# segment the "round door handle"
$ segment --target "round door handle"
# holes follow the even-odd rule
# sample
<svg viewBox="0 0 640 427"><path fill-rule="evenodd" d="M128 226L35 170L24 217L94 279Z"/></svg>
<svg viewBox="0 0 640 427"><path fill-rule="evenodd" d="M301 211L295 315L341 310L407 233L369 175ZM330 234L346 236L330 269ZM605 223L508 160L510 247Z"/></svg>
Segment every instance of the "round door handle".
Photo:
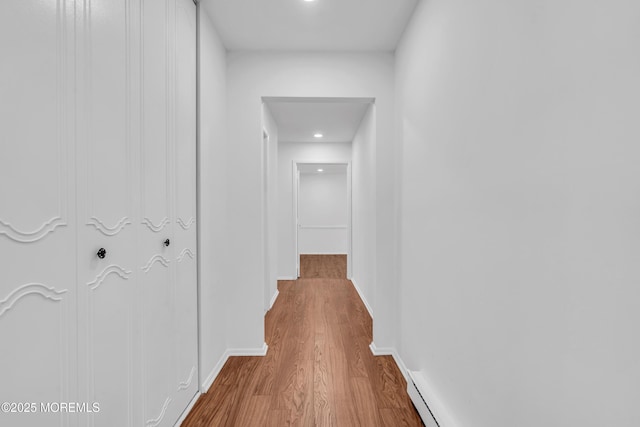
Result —
<svg viewBox="0 0 640 427"><path fill-rule="evenodd" d="M104 259L106 256L107 252L105 248L100 248L97 253L97 257L101 259Z"/></svg>
<svg viewBox="0 0 640 427"><path fill-rule="evenodd" d="M170 245L170 241L171 240L167 239L163 242L164 244L164 246L168 247Z"/></svg>

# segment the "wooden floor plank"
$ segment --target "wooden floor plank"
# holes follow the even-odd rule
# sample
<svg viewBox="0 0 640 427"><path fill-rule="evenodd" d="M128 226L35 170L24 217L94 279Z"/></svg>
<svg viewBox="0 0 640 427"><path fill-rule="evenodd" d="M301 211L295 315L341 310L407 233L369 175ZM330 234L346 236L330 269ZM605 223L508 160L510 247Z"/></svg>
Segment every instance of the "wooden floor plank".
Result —
<svg viewBox="0 0 640 427"><path fill-rule="evenodd" d="M406 382L391 356L373 356L368 347L372 339L372 320L352 283L342 276L346 269L346 257L315 256L306 259L302 271L313 277L278 282L279 296L274 305L265 317L265 340L270 347L265 357L230 357L207 393L201 396L182 425L186 427L223 426L301 426L388 427L401 426L418 427L423 425L406 392Z"/></svg>

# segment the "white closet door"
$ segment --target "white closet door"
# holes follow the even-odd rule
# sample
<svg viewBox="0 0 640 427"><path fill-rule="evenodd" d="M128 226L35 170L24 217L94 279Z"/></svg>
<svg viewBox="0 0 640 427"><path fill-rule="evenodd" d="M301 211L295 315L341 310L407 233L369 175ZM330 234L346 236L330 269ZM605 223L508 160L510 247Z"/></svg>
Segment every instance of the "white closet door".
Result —
<svg viewBox="0 0 640 427"><path fill-rule="evenodd" d="M175 205L176 213L175 240L176 270L175 316L174 320L175 330L176 373L174 384L176 394L177 408L184 409L196 394L198 387L197 356L197 298L196 241L196 176L195 172L196 158L196 7L192 0L177 0L176 19L176 122L175 145L176 177Z"/></svg>
<svg viewBox="0 0 640 427"><path fill-rule="evenodd" d="M42 2L38 0L0 1L0 51L5 59L0 62L0 151L2 158L0 173L0 295L0 402L37 403L37 413L0 413L0 424L9 426L69 425L70 414L41 412L40 402L68 402L76 399L75 278L75 189L73 69L74 1Z"/></svg>
<svg viewBox="0 0 640 427"><path fill-rule="evenodd" d="M144 392L144 422L147 427L173 425L173 415L176 411L174 375L174 346L175 326L172 321L174 314L174 252L175 242L173 236L174 223L173 202L174 150L173 131L175 124L174 115L174 85L175 53L174 34L175 0L142 0L142 127L140 172L141 176L141 223L139 241L142 274L141 291L143 384Z"/></svg>
<svg viewBox="0 0 640 427"><path fill-rule="evenodd" d="M139 76L136 66L137 61L136 24L132 17L137 11L129 0L89 0L83 3L82 15L84 20L78 39L79 52L78 81L78 134L82 143L78 145L78 228L79 238L78 265L80 372L80 393L83 401L101 404L101 412L78 415L80 425L103 427L140 425L139 417L134 421L138 399L135 384L137 364L136 311L137 284L144 273L139 267L136 257L136 203L138 194L137 163L138 133L134 124L139 120ZM96 255L101 248L106 252L102 259Z"/></svg>

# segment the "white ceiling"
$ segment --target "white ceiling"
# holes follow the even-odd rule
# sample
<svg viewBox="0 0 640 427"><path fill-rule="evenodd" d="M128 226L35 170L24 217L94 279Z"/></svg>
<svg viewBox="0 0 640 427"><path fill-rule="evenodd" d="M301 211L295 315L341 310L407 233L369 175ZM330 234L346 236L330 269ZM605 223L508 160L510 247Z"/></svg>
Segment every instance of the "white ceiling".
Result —
<svg viewBox="0 0 640 427"><path fill-rule="evenodd" d="M320 174L318 173L327 174L346 174L347 170L347 164L326 164L322 163L312 164L306 163L304 164L298 164L298 169L301 174ZM322 168L322 172L317 171Z"/></svg>
<svg viewBox="0 0 640 427"><path fill-rule="evenodd" d="M303 99L297 100L290 98L286 98L279 100L267 100L266 104L274 119L278 128L278 142L352 142L364 115L372 101L368 99L335 99L331 100L321 99ZM324 138L314 138L315 133L322 133Z"/></svg>
<svg viewBox="0 0 640 427"><path fill-rule="evenodd" d="M312 2L306 2L302 0L201 0L201 4L212 20L228 50L326 51L394 51L397 44L418 0L316 0Z"/></svg>

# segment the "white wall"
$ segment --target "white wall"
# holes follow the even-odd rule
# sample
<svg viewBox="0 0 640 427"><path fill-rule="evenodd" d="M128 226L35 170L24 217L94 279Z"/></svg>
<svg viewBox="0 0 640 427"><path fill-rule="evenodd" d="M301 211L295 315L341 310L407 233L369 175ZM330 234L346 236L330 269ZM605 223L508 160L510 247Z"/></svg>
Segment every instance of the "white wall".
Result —
<svg viewBox="0 0 640 427"><path fill-rule="evenodd" d="M378 220L375 232L378 236L377 278L384 287L380 293L395 293L392 242L393 215L393 143L393 54L319 53L270 53L230 52L227 57L228 90L227 94L229 138L227 164L234 177L229 183L230 189L227 204L232 214L227 225L233 234L226 247L229 269L235 273L229 277L229 297L227 301L231 318L237 332L230 340L233 347L254 349L263 345L264 331L262 309L263 291L261 286L263 273L260 239L262 235L260 211L261 190L260 161L261 127L261 96L318 97L376 97L378 148L377 146ZM390 339L395 335L382 315L374 320L374 334L382 339Z"/></svg>
<svg viewBox="0 0 640 427"><path fill-rule="evenodd" d="M353 241L352 280L357 286L368 307L372 309L375 304L375 293L376 236L368 231L375 227L376 217L376 169L375 106L370 106L362 120L352 144L353 151L352 182L353 206L353 224L352 237ZM397 303L397 299L392 299L387 302L392 305ZM383 310L382 306L375 309Z"/></svg>
<svg viewBox="0 0 640 427"><path fill-rule="evenodd" d="M278 277L282 279L296 279L296 274L294 229L295 225L293 213L293 162L306 162L347 163L351 161L351 143L306 142L302 143L280 142L278 149L278 222L277 226L278 240Z"/></svg>
<svg viewBox="0 0 640 427"><path fill-rule="evenodd" d="M277 225L278 207L278 145L279 137L277 125L266 103L263 109L263 127L268 135L268 140L267 147L263 147L263 156L267 155L267 192L265 196L267 203L267 234L268 284L265 290L265 309L270 308L270 304L274 299L277 289L278 241Z"/></svg>
<svg viewBox="0 0 640 427"><path fill-rule="evenodd" d="M201 234L200 247L200 310L201 360L200 384L204 383L216 366L227 348L226 332L226 307L225 252L227 214L225 204L227 190L226 145L226 52L209 18L201 8L200 22L200 159L199 157L201 200L199 218L199 225Z"/></svg>
<svg viewBox="0 0 640 427"><path fill-rule="evenodd" d="M347 165L344 165L343 172L301 173L300 178L298 203L300 223L298 238L300 254L347 254L347 233L348 215L347 182Z"/></svg>
<svg viewBox="0 0 640 427"><path fill-rule="evenodd" d="M640 343L638 336L640 288L640 167L640 129L637 122L640 115L640 2L614 0L606 3L554 0L531 2L500 0L434 0L421 2L397 53L398 125L402 128L401 283L401 356L410 369L423 371L460 426L640 426L640 412L635 409L640 395Z"/></svg>

